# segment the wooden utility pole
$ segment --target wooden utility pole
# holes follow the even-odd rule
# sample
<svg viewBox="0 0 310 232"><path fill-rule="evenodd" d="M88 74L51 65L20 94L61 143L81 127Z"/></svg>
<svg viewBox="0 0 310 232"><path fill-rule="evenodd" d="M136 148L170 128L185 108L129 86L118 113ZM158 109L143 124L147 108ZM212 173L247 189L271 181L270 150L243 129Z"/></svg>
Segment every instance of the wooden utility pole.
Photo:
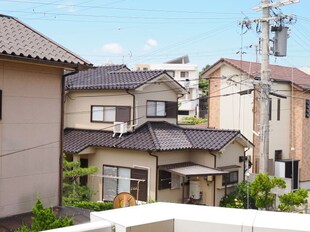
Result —
<svg viewBox="0 0 310 232"><path fill-rule="evenodd" d="M269 26L270 8L270 0L261 0L262 6L262 10L263 16L261 20L262 26L262 32L261 41L262 45L261 68L261 88L260 111L260 156L259 173L268 173L269 144L269 106L270 102L269 98L270 86L270 81L269 58L269 36L270 38L269 32L270 24Z"/></svg>

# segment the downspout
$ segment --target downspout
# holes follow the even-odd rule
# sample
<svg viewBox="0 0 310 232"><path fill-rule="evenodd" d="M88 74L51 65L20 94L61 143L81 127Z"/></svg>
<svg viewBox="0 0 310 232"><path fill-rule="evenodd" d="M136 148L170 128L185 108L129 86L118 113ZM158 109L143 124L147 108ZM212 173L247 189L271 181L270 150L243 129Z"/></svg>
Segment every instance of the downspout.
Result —
<svg viewBox="0 0 310 232"><path fill-rule="evenodd" d="M148 150L148 154L153 157L155 157L156 161L156 169L155 173L156 175L156 179L155 194L155 201L157 201L157 197L158 193L157 195L158 189L158 156L157 156L151 153L153 152L149 151Z"/></svg>
<svg viewBox="0 0 310 232"><path fill-rule="evenodd" d="M135 99L135 95L129 92L129 90L126 90L127 93L133 97L133 112L132 127L132 131L133 133L135 128L136 124L135 126L135 122L136 118L135 120L136 115L135 114L136 108Z"/></svg>
<svg viewBox="0 0 310 232"><path fill-rule="evenodd" d="M245 166L246 156L246 152L249 151L250 148L248 146L247 150L244 151L243 160L243 181L245 181L245 174L247 170L246 170Z"/></svg>
<svg viewBox="0 0 310 232"><path fill-rule="evenodd" d="M177 97L177 103L176 112L177 110L176 115L176 125L178 125L178 109L179 99L183 97L184 95L185 94L181 94L181 96Z"/></svg>
<svg viewBox="0 0 310 232"><path fill-rule="evenodd" d="M76 70L67 74L62 75L61 86L61 108L60 133L59 152L59 180L58 201L58 205L61 206L62 206L62 200L63 192L62 194L63 182L63 154L64 126L64 112L65 92L65 80L66 76L67 76L78 73L79 71Z"/></svg>
<svg viewBox="0 0 310 232"><path fill-rule="evenodd" d="M213 206L215 206L215 202L216 188L216 178L214 178L214 182L213 195ZM209 152L214 158L214 168L216 168L216 155L214 154L210 151Z"/></svg>

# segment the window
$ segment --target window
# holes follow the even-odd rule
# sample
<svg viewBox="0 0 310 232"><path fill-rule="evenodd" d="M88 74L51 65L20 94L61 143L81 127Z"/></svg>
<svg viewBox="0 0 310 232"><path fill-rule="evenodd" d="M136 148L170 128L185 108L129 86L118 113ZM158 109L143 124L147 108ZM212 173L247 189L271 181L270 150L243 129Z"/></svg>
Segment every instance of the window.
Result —
<svg viewBox="0 0 310 232"><path fill-rule="evenodd" d="M310 118L310 100L308 99L306 99L305 102L305 116L306 118Z"/></svg>
<svg viewBox="0 0 310 232"><path fill-rule="evenodd" d="M177 111L178 105L178 103L177 102L169 101L153 101L149 100L151 101L147 101L147 107L146 111L147 117L160 117L171 118L175 118L177 117L178 109Z"/></svg>
<svg viewBox="0 0 310 232"><path fill-rule="evenodd" d="M189 72L185 71L181 71L180 73L180 77L183 78L188 78L189 74Z"/></svg>
<svg viewBox="0 0 310 232"><path fill-rule="evenodd" d="M185 110L179 110L178 113L178 115L189 115L189 111Z"/></svg>
<svg viewBox="0 0 310 232"><path fill-rule="evenodd" d="M272 100L270 97L269 102L269 120L272 120Z"/></svg>
<svg viewBox="0 0 310 232"><path fill-rule="evenodd" d="M275 150L275 161L281 160L282 158L282 150Z"/></svg>
<svg viewBox="0 0 310 232"><path fill-rule="evenodd" d="M166 116L166 106L164 101L147 101L147 116L159 117L163 117Z"/></svg>
<svg viewBox="0 0 310 232"><path fill-rule="evenodd" d="M88 159L82 158L80 160L80 167L83 168L88 168ZM88 179L88 175L84 175L86 176L81 176L80 179L80 185L85 185L83 186L87 185Z"/></svg>
<svg viewBox="0 0 310 232"><path fill-rule="evenodd" d="M104 165L103 168L103 185L102 183L103 189L103 200L112 201L116 195L122 192L126 192L130 193L134 196L137 197L138 186L139 186L139 191L138 200L147 201L147 174L148 176L147 170L138 169L134 169L123 167L110 166ZM138 182L132 179L141 180L146 180L138 184Z"/></svg>
<svg viewBox="0 0 310 232"><path fill-rule="evenodd" d="M229 172L229 173L222 176L222 184L224 187L225 183L226 185L238 183L238 171L231 171L233 172Z"/></svg>
<svg viewBox="0 0 310 232"><path fill-rule="evenodd" d="M163 170L159 170L159 184L158 188L159 190L168 189L176 189L181 187L181 178L180 176L173 173L171 173L167 171Z"/></svg>
<svg viewBox="0 0 310 232"><path fill-rule="evenodd" d="M166 189L170 189L171 187L171 173L167 171L161 170L159 170L159 184L158 188L159 190Z"/></svg>
<svg viewBox="0 0 310 232"><path fill-rule="evenodd" d="M116 122L114 121L121 122L129 122L130 120L130 107L126 106L91 106L91 122Z"/></svg>
<svg viewBox="0 0 310 232"><path fill-rule="evenodd" d="M277 104L277 120L280 121L280 117L281 107L281 99L278 99Z"/></svg>

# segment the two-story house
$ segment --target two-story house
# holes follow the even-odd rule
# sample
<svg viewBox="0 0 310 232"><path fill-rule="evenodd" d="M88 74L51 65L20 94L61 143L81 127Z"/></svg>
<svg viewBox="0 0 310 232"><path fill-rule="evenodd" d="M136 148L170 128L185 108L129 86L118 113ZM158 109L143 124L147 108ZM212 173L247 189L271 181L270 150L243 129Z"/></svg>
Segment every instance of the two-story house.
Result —
<svg viewBox="0 0 310 232"><path fill-rule="evenodd" d="M61 205L61 175L63 128L63 102L64 70L77 71L88 67L89 63L65 48L13 17L0 15L0 137L0 218L31 211L38 196L46 205L53 206Z"/></svg>
<svg viewBox="0 0 310 232"><path fill-rule="evenodd" d="M191 64L187 55L180 57L161 64L137 64L136 66L137 70L166 70L168 74L172 77L178 82L187 90L186 94L178 99L179 106L178 107L178 120L180 121L183 117L190 116L194 116L199 117L199 74L197 65Z"/></svg>
<svg viewBox="0 0 310 232"><path fill-rule="evenodd" d="M269 115L269 133L270 137L269 142L269 173L283 177L294 178L293 188L298 188L298 177L301 187L310 189L310 170L309 172L310 158L309 152L310 146L310 125L309 121L310 115L310 95L309 91L310 83L310 76L296 68L276 65L270 65L271 77ZM203 75L203 76L209 80L209 116L208 114L209 127L231 129L238 129L255 144L255 149L249 151L253 156L254 172L258 172L259 168L259 136L260 86L260 63L229 59L224 58L218 61L209 68Z"/></svg>
<svg viewBox="0 0 310 232"><path fill-rule="evenodd" d="M97 67L66 77L65 128L64 151L68 156L80 161L83 166L97 166L100 172L83 180L84 184L88 184L96 193L92 200L111 201L119 192L129 192L139 200L145 201L149 200L183 202L191 196L197 203L212 205L218 205L221 198L239 182L243 180L244 168L244 151L253 145L237 130L221 130L184 128L177 125L177 100L187 91L165 71L131 71L123 66L114 65Z"/></svg>

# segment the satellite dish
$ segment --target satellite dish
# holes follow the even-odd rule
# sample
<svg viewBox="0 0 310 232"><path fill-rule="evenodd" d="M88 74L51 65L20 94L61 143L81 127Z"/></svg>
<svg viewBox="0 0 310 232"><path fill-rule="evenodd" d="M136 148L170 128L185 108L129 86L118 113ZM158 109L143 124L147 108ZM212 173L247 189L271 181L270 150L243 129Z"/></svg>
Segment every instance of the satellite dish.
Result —
<svg viewBox="0 0 310 232"><path fill-rule="evenodd" d="M113 201L113 205L114 209L117 208L121 208L125 207L134 206L136 205L136 200L134 196L127 192L121 192L115 197Z"/></svg>

